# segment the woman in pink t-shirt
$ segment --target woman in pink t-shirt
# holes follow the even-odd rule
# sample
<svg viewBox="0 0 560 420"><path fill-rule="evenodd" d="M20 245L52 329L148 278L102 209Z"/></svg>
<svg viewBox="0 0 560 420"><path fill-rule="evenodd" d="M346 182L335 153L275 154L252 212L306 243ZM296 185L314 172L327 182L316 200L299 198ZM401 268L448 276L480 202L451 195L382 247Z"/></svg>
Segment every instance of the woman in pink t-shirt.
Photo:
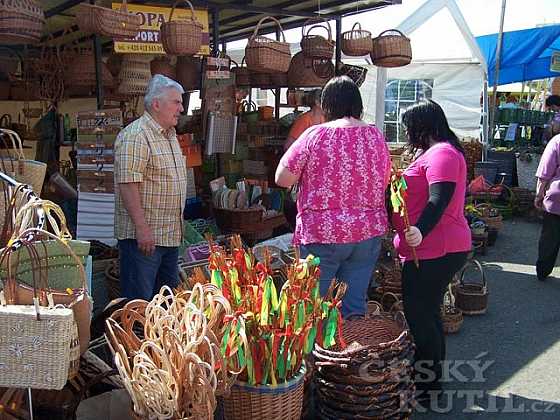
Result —
<svg viewBox="0 0 560 420"><path fill-rule="evenodd" d="M328 82L323 91L321 103L327 122L309 128L293 143L282 158L276 172L276 183L286 188L298 183L297 213L294 244L301 247L302 255L312 254L321 258L320 291L325 294L332 279L336 278L347 283L349 287L343 301L342 312L344 316L354 313L363 315L366 311L366 293L380 249L380 238L389 227L384 202L384 193L387 185L390 166L390 157L384 137L376 127L367 124L360 119L363 108L360 92L355 83L347 77L337 77Z"/></svg>
<svg viewBox="0 0 560 420"><path fill-rule="evenodd" d="M403 173L408 185L406 201L411 225L409 230L405 232L402 218L396 213L392 218L396 230L395 245L403 262L402 279L404 311L416 344L416 360L423 368L422 375L416 377L417 388L420 392L419 401L426 402L429 396L435 394L428 391L440 391L441 363L445 358L445 343L440 312L444 294L452 278L464 265L471 246L470 230L464 215L464 204L467 174L463 150L456 136L449 127L445 114L437 103L430 100L417 103L403 113L402 118L410 146L417 152L415 159ZM420 266L415 267L411 246L415 246ZM432 374L425 377L428 370Z"/></svg>

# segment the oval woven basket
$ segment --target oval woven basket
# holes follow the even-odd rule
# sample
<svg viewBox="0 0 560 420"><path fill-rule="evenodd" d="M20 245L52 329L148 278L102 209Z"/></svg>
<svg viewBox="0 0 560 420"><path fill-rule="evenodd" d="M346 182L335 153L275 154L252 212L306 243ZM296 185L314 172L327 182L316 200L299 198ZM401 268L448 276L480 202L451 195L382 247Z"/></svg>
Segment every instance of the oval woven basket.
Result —
<svg viewBox="0 0 560 420"><path fill-rule="evenodd" d="M299 52L292 57L288 72L288 85L290 88L305 87L321 87L325 85L335 73L334 65L329 61L314 60L314 59L306 57L303 52ZM317 72L319 69L319 75Z"/></svg>
<svg viewBox="0 0 560 420"><path fill-rule="evenodd" d="M161 34L161 38L164 50L169 54L176 55L194 55L199 51L202 44L202 33L203 25L196 19L192 4L187 0L182 1L189 6L191 13L191 17L187 18L173 20L174 11L176 7L181 0L177 0L173 5L168 22L164 22L161 26L160 30Z"/></svg>
<svg viewBox="0 0 560 420"><path fill-rule="evenodd" d="M397 67L404 66L410 63L412 59L412 53L410 41L403 33L396 29L394 30L387 30L383 32L377 37L373 39L372 44L371 59L374 65L381 67Z"/></svg>
<svg viewBox="0 0 560 420"><path fill-rule="evenodd" d="M342 34L341 48L343 53L348 56L364 56L370 54L372 50L372 35L370 31L362 30L360 22L357 22L353 25L351 30L343 33Z"/></svg>
<svg viewBox="0 0 560 420"><path fill-rule="evenodd" d="M301 416L303 404L304 386L304 379L306 368L303 364L297 375L285 383L274 386L259 385L254 386L238 381L233 385L229 396L223 398L224 404L224 416L226 420L282 419L291 420L299 420Z"/></svg>
<svg viewBox="0 0 560 420"><path fill-rule="evenodd" d="M302 27L302 38L300 42L301 49L305 56L310 58L327 59L333 59L335 44L332 38L332 32L329 24L327 20L318 18L310 18ZM320 35L310 33L313 29L318 30L320 29L326 31L327 38ZM310 26L306 32L306 26L312 22L316 22Z"/></svg>
<svg viewBox="0 0 560 420"><path fill-rule="evenodd" d="M44 13L39 2L32 0L25 0L13 1L3 0L0 4L0 44L30 44L37 43L41 37L45 23Z"/></svg>
<svg viewBox="0 0 560 420"><path fill-rule="evenodd" d="M127 0L123 0L119 10L104 7L86 3L80 3L76 14L76 18L78 25L83 32L93 33L117 39L125 39L135 37L139 32L142 21L142 17L134 13L128 11Z"/></svg>
<svg viewBox="0 0 560 420"><path fill-rule="evenodd" d="M486 313L488 306L488 289L485 274L482 265L475 259L473 259L464 267L461 273L459 283L454 289L456 297L456 307L462 311L466 315L478 315ZM464 281L466 272L471 265L474 265L479 272L481 277L480 283L467 283Z"/></svg>
<svg viewBox="0 0 560 420"><path fill-rule="evenodd" d="M266 16L259 21L245 49L245 57L248 69L253 72L271 73L278 72L287 72L290 66L291 55L289 43L286 42L283 30L279 21L271 16ZM267 37L258 34L262 24L267 19L272 20L278 26L283 41L277 41Z"/></svg>

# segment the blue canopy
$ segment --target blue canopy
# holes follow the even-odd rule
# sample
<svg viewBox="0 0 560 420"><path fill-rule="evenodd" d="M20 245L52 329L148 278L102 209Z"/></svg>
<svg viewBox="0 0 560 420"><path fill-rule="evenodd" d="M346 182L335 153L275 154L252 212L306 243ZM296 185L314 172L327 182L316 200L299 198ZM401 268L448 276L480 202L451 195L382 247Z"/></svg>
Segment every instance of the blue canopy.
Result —
<svg viewBox="0 0 560 420"><path fill-rule="evenodd" d="M538 28L507 32L503 32L503 40L498 85L560 76L560 72L552 72L550 68L552 51L560 51L560 25L553 25ZM496 60L496 49L498 34L476 37L476 40L488 64L488 84L493 86L494 82Z"/></svg>

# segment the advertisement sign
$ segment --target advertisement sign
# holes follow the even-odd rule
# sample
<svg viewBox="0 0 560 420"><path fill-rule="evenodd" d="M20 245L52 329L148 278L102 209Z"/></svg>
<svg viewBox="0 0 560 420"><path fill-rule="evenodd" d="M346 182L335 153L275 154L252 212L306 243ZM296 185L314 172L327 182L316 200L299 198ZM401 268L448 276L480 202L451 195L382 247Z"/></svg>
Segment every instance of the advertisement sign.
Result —
<svg viewBox="0 0 560 420"><path fill-rule="evenodd" d="M128 10L142 17L142 24L139 32L135 38L123 41L114 41L114 48L115 52L120 53L148 54L165 54L160 37L160 29L162 22L168 22L172 8L127 4ZM194 9L195 18L203 25L202 44L198 54L203 55L208 55L210 51L209 46L209 23L207 10L203 9ZM173 15L173 20L191 17L191 12L190 8L176 8ZM112 3L112 9L120 11L121 3Z"/></svg>

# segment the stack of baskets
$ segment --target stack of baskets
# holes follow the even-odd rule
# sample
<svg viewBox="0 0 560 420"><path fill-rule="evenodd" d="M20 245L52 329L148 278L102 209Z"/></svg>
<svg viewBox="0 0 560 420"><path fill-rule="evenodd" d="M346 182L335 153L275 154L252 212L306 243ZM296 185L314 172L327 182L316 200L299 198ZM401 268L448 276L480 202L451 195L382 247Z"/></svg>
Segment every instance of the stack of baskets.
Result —
<svg viewBox="0 0 560 420"><path fill-rule="evenodd" d="M404 66L410 63L412 59L412 55L410 39L406 37L403 33L395 29L393 30L387 30L383 32L377 37L372 40L372 50L370 56L374 65L381 67L397 67Z"/></svg>
<svg viewBox="0 0 560 420"><path fill-rule="evenodd" d="M145 93L152 74L150 67L150 62L140 55L129 54L124 57L121 66L119 74L119 80L118 93L123 95L134 96L143 96Z"/></svg>
<svg viewBox="0 0 560 420"><path fill-rule="evenodd" d="M4 0L0 2L0 44L30 44L39 42L42 34L45 21L44 13L38 2L33 0L26 0L12 1Z"/></svg>
<svg viewBox="0 0 560 420"><path fill-rule="evenodd" d="M412 377L412 362L414 354L414 346L403 313L390 314L378 311L360 319L346 320L343 325L343 336L349 346L343 349L338 347L330 351L322 348L316 344L313 352L315 368L315 381L316 417L324 419L339 419L350 418L373 419L389 418L394 419L405 419L410 417L414 401L415 386Z"/></svg>
<svg viewBox="0 0 560 420"><path fill-rule="evenodd" d="M115 39L125 39L135 37L138 33L142 24L142 17L136 13L128 12L127 4L127 0L123 0L120 10L116 10L84 2L79 4L76 20L81 31L88 33L93 33L109 37Z"/></svg>

